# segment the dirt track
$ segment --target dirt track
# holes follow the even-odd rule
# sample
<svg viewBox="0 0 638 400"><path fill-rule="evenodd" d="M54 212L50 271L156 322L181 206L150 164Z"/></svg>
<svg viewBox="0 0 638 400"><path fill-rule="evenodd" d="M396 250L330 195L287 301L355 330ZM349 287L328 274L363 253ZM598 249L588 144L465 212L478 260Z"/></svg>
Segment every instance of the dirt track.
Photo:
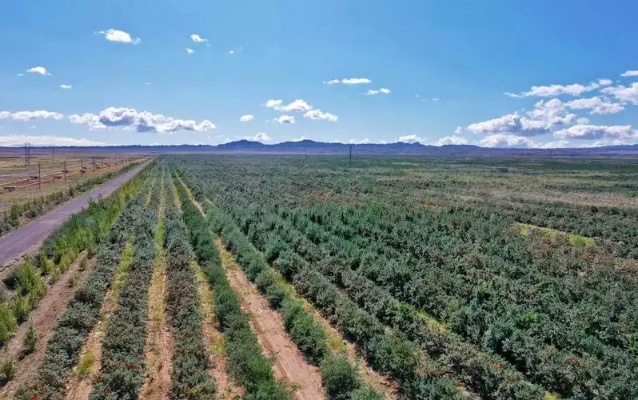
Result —
<svg viewBox="0 0 638 400"><path fill-rule="evenodd" d="M293 390L295 398L299 400L317 400L325 398L320 375L318 368L309 364L286 333L281 316L271 309L266 299L260 295L256 287L250 283L234 260L231 254L224 249L218 238L216 244L221 256L223 265L227 275L231 288L240 295L242 309L251 316L251 324L265 353L274 361L273 370L276 378L281 379Z"/></svg>
<svg viewBox="0 0 638 400"><path fill-rule="evenodd" d="M35 251L46 238L48 236L60 226L72 215L80 211L88 205L90 200L108 196L141 171L146 164L138 166L106 183L65 203L25 225L15 230L0 238L0 266L4 266L15 261L24 255Z"/></svg>

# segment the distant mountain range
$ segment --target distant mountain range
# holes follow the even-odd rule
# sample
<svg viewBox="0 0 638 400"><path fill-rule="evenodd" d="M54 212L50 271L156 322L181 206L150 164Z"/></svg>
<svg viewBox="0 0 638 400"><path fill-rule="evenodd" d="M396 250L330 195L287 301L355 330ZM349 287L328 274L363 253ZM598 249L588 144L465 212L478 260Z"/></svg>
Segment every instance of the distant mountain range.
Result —
<svg viewBox="0 0 638 400"><path fill-rule="evenodd" d="M498 148L488 148L471 145L454 145L434 146L415 143L361 144L347 144L335 142L331 143L308 140L283 142L275 144L265 144L260 142L245 140L241 140L218 145L192 145L146 146L141 145L125 146L83 147L55 147L69 151L91 150L96 153L104 152L169 153L264 154L295 154L299 155L308 154L342 154L347 156L352 148L353 155L421 155L474 156L507 155L513 156L522 155L560 155L567 156L590 155L615 155L638 156L638 145L609 146L601 147L548 149ZM13 147L11 148L1 148L0 152L20 152L24 149ZM32 147L32 151L50 149L46 147Z"/></svg>

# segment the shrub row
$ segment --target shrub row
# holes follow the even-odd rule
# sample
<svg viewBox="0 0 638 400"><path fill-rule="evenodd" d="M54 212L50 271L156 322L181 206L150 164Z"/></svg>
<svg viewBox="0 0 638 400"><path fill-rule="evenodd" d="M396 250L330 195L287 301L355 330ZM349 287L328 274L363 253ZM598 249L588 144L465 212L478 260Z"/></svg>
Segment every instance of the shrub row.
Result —
<svg viewBox="0 0 638 400"><path fill-rule="evenodd" d="M64 399L67 379L72 369L78 362L81 349L87 337L97 322L104 298L114 275L122 258L122 251L138 223L138 217L144 209L140 196L129 200L118 220L112 228L104 241L98 245L96 267L78 289L69 303L65 312L58 320L41 365L38 368L35 376L31 382L20 388L17 394L16 398L26 400L38 398L43 399ZM131 184L135 185L145 178L147 174L143 174L135 178ZM144 193L148 188L150 180L146 179L139 193Z"/></svg>
<svg viewBox="0 0 638 400"><path fill-rule="evenodd" d="M301 352L310 363L320 366L324 387L330 399L349 399L355 397L355 393L365 393L372 398L378 398L383 396L371 388L365 388L357 370L344 354L336 354L330 351L326 342L327 334L323 328L304 307L302 302L294 297L293 293L283 285L268 264L263 256L248 240L231 220L223 216L219 209L208 206L207 212L214 231L221 235L228 250L233 253L251 281L255 283L260 291L267 299L272 307L283 316L284 327Z"/></svg>
<svg viewBox="0 0 638 400"><path fill-rule="evenodd" d="M166 308L175 339L171 373L171 398L178 399L209 399L214 397L216 390L215 382L209 373L211 367L209 357L209 352L203 339L202 317L199 307L199 299L194 271L191 266L191 262L195 257L191 248L187 230L179 211L173 205L168 207L168 211L165 221L165 229L166 233L164 244L167 256L167 289ZM172 205L172 200L167 202Z"/></svg>
<svg viewBox="0 0 638 400"><path fill-rule="evenodd" d="M52 282L69 267L82 251L89 250L90 256L94 253L95 247L107 234L110 228L118 217L127 201L139 188L140 183L148 173L143 171L135 180L129 182L110 197L89 203L88 207L73 216L46 239L38 256L33 260L28 260L22 265L14 269L5 282L8 288L16 292L12 297L3 292L0 301L0 347L4 346L17 326L26 320L29 314L37 305L46 293L48 286L43 276L50 275Z"/></svg>
<svg viewBox="0 0 638 400"><path fill-rule="evenodd" d="M116 307L108 323L102 343L102 354L101 369L95 382L90 398L93 400L119 398L132 399L137 398L144 380L145 364L145 349L148 314L148 298L150 283L155 263L157 249L155 237L158 220L158 211L161 206L163 186L156 181L153 189L149 194L150 204L144 208L137 217L138 221L134 231L133 258L120 292Z"/></svg>
<svg viewBox="0 0 638 400"><path fill-rule="evenodd" d="M184 220L190 232L192 246L203 270L213 290L215 307L215 314L221 328L225 332L229 359L228 367L230 373L237 382L248 391L244 398L249 400L266 399L290 399L291 395L287 389L273 377L271 360L265 357L254 333L250 328L249 317L240 309L240 299L230 286L220 262L220 257L215 247L214 241L205 219L190 199L184 187L178 183L177 187L182 206Z"/></svg>

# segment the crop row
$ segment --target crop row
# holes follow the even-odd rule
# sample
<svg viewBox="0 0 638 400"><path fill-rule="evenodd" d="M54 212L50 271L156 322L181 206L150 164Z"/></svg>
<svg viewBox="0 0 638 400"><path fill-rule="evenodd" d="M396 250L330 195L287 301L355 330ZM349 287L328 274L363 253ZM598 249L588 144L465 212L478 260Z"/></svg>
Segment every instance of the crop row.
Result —
<svg viewBox="0 0 638 400"><path fill-rule="evenodd" d="M616 263L597 248L575 248L568 241L544 238L539 235L519 236L510 219L494 214L493 210L458 206L433 209L410 210L392 205L342 205L330 203L297 208L292 193L270 198L252 188L250 179L241 179L232 172L215 174L212 169L185 164L187 175L206 178L204 188L238 223L253 242L262 250L271 237L281 237L316 268L354 271L361 287L377 287L372 300L381 293L392 303L398 304L427 334L425 343L445 343L451 354L478 347L484 355L497 354L493 364L520 371L531 381L566 397L589 398L600 396L630 398L638 395L632 376L636 369L635 344L638 339L638 295L634 289L638 281L634 276L616 271ZM422 310L444 322L445 330L429 329L431 320ZM270 182L281 178L266 176L260 182ZM488 374L509 375L486 370ZM279 245L273 240L270 246Z"/></svg>
<svg viewBox="0 0 638 400"><path fill-rule="evenodd" d="M70 217L70 219L46 239L38 256L33 260L28 260L22 265L14 269L5 282L8 288L14 290L13 296L3 292L3 300L0 304L0 347L4 345L18 325L26 320L30 312L35 308L46 293L48 284L45 277L50 275L50 282L55 281L60 274L64 273L81 252L87 250L90 257L95 251L95 247L105 236L121 212L128 198L139 189L140 178L133 182L129 182L110 197L91 203L82 211ZM146 176L145 172L139 176Z"/></svg>
<svg viewBox="0 0 638 400"><path fill-rule="evenodd" d="M248 240L231 220L223 216L219 210L208 205L207 214L212 224L212 229L223 238L225 245L236 257L239 264L244 270L251 281L255 283L261 293L265 296L272 308L279 312L283 316L284 327L297 347L309 362L320 367L324 387L330 398L367 399L376 399L383 397L371 387L365 387L355 367L350 363L345 355L336 353L330 351L326 342L327 334L322 325L314 320L313 316L305 309L303 303L294 297L293 293L280 281L263 256Z"/></svg>
<svg viewBox="0 0 638 400"><path fill-rule="evenodd" d="M329 320L334 321L337 328L347 340L351 341L364 356L373 369L392 378L399 383L404 394L412 398L430 397L461 398L462 394L450 380L432 370L421 358L418 348L400 334L389 331L374 317L361 309L324 277L309 268L304 268L295 274L284 274L303 295ZM229 249L238 255L238 261L244 266L248 276L252 277L274 307L279 303L285 306L285 301L279 300L287 294L282 285L278 285L276 279L263 255L257 251L232 221L213 205L208 202L207 207L211 228L223 236ZM347 373L349 369L344 366L347 361L338 357L327 357L322 366L322 373L327 391L331 392L331 381L324 377L334 377L336 382L348 382L338 373ZM379 395L371 393L370 388L358 389L358 379L352 379L353 385L336 386L336 394L346 395L350 389L352 398L362 398ZM342 368L334 368L334 359L342 364ZM206 198L195 188L202 201ZM302 309L301 304L297 305L291 309ZM299 277L308 277L307 281L302 282ZM304 343L301 339L298 343L302 349ZM286 320L286 310L283 308L284 320Z"/></svg>
<svg viewBox="0 0 638 400"><path fill-rule="evenodd" d="M190 232L192 246L213 291L215 307L215 315L226 336L229 361L228 366L229 372L238 384L246 388L247 392L245 399L288 399L292 396L287 389L273 377L271 361L265 357L254 333L251 329L248 316L241 310L239 297L231 288L221 264L220 257L215 247L214 241L205 219L190 199L184 187L177 184L179 196L182 204L183 218Z"/></svg>
<svg viewBox="0 0 638 400"><path fill-rule="evenodd" d="M81 349L89 334L97 322L104 299L113 277L122 259L122 250L139 224L139 215L143 212L144 206L141 195L149 188L151 182L147 173L142 173L129 183L130 187L141 187L137 196L128 200L123 211L105 239L98 246L96 252L96 267L77 290L63 314L58 320L41 364L32 380L20 388L16 397L25 400L37 398L48 399L64 399L67 380L72 369L78 362Z"/></svg>
<svg viewBox="0 0 638 400"><path fill-rule="evenodd" d="M145 349L148 313L148 294L157 250L155 238L159 211L162 207L163 197L163 186L160 181L149 194L149 205L138 215L133 242L133 258L120 292L116 307L108 323L102 343L102 354L101 369L94 384L91 400L119 398L133 399L137 397L144 380L145 364Z"/></svg>
<svg viewBox="0 0 638 400"><path fill-rule="evenodd" d="M530 399L543 397L542 391L526 382L521 375L511 369L500 358L477 352L474 348L430 325L414 310L392 299L389 295L372 284L351 278L347 287L341 279L336 279L335 273L345 273L350 270L347 264L339 263L328 255L322 264L309 263L297 254L306 256L320 250L316 245L297 232L289 223L274 216L262 213L259 218L253 218L254 224L235 215L242 228L257 247L264 251L269 262L275 261L275 265L320 309L329 316L336 315L340 324L350 324L356 326L351 331L362 332L362 336L355 336L351 338L361 348L368 348L375 331L353 315L339 312L332 297L346 298L353 308L362 307L381 333L381 322L390 325L406 335L439 362L429 364L428 374L436 377L453 376L473 391L487 398L500 398L505 397ZM438 383L429 385L420 383L411 386L426 391L449 390L451 386ZM422 379L420 370L415 362L412 374L392 377L401 382L411 379ZM398 374L411 370L407 365L398 369ZM374 357L368 356L369 362L375 367ZM329 274L321 265L333 268ZM244 217L251 214L248 210L243 209ZM411 359L404 357L402 362L409 363ZM348 296L342 295L339 288L343 289Z"/></svg>
<svg viewBox="0 0 638 400"><path fill-rule="evenodd" d="M605 273L603 269L584 268L588 276L583 283L573 282L566 284L565 274L533 272L540 258L530 258L526 271L517 268L508 272L504 265L517 265L497 258L502 249L485 245L481 256L474 257L475 269L468 265L458 265L455 271L449 272L436 281L442 286L435 289L432 284L432 277L443 275L443 267L433 262L428 267L428 280L420 272L424 267L403 268L391 262L399 257L395 249L397 235L384 234L367 223L364 235L364 227L355 227L362 235L352 235L350 240L344 240L343 232L352 226L337 226L335 218L300 215L300 213L286 215L304 234L318 242L342 265L352 265L352 260L360 260L357 266L357 274L363 276L399 299L432 312L437 310L454 331L485 350L500 354L534 381L565 396L594 396L598 393L606 393L610 396L634 396L631 375L618 372L635 370L637 366L625 341L632 338L625 336L631 331L636 310L629 307L637 299L629 280L620 275ZM521 288L511 276L515 271L521 281L535 280L537 288L544 287L546 292L553 294L530 302L536 294L521 295ZM547 251L543 258L548 267L554 262L565 268L566 261L561 262L556 256L562 253ZM601 299L600 292L604 287L614 294L612 303ZM441 310L440 304L453 304L457 304L456 310ZM415 228L410 232L402 232L404 237L420 237ZM617 371L608 370L602 366L608 363L616 364ZM581 250L565 247L566 251L578 254ZM570 329L566 329L565 316L570 316ZM462 297L473 298L472 302L462 304ZM590 281L600 281L599 285L589 287ZM490 286L481 286L487 280L494 283ZM572 265L576 270L583 270L582 266ZM322 255L313 261L325 259L326 255ZM509 298L509 303L503 303L502 298ZM441 287L448 288L448 293L442 292ZM419 232L423 235L426 228L421 228ZM378 234L379 239L369 239ZM592 318L597 318L593 327Z"/></svg>
<svg viewBox="0 0 638 400"><path fill-rule="evenodd" d="M203 339L202 316L199 307L199 300L194 272L191 266L195 256L192 250L187 230L180 212L173 203L172 188L168 187L166 192L172 194L167 202L167 213L164 225L165 229L164 244L167 256L167 290L166 307L175 340L171 374L171 398L180 399L209 399L214 397L216 390L215 380L210 375L211 364L208 356L209 352Z"/></svg>

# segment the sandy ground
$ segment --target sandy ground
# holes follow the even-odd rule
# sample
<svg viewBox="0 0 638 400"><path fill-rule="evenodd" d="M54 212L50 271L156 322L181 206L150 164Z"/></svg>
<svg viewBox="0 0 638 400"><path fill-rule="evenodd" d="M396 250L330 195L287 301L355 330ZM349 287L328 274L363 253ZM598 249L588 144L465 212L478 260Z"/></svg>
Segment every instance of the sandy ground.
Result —
<svg viewBox="0 0 638 400"><path fill-rule="evenodd" d="M325 399L325 394L322 385L319 369L309 364L286 333L281 316L270 307L266 299L259 294L258 290L247 278L236 263L232 255L223 248L218 238L216 243L222 259L222 264L227 274L231 288L241 296L242 310L250 315L252 326L266 355L274 360L273 368L275 377L286 383L293 391L296 399L303 400Z"/></svg>
<svg viewBox="0 0 638 400"><path fill-rule="evenodd" d="M220 332L214 313L214 301L213 293L201 268L197 263L193 263L193 267L196 275L200 300L200 305L203 318L203 334L204 340L210 351L211 364L213 367L210 372L217 384L218 390L217 398L223 400L233 400L241 398L245 394L245 390L237 385L228 375L227 368L228 359L225 348L225 338L224 334Z"/></svg>
<svg viewBox="0 0 638 400"><path fill-rule="evenodd" d="M78 258L68 269L49 289L46 295L40 302L37 308L30 313L29 322L21 324L8 344L6 350L8 356L14 359L19 359L23 352L23 342L31 323L37 332L38 340L34 351L20 359L17 364L17 372L14 378L0 390L0 398L12 398L16 390L32 376L40 365L46 350L49 341L54 333L54 329L57 319L66 309L68 303L77 289L95 266L95 260L90 260L84 271L80 271L79 264L86 253L82 253Z"/></svg>
<svg viewBox="0 0 638 400"><path fill-rule="evenodd" d="M93 354L95 360L86 377L83 378L74 373L71 376L67 385L66 396L66 400L84 400L88 399L93 387L93 381L100 369L101 363L101 358L102 342L108 322L117 304L121 287L124 281L130 265L131 257L127 261L119 266L110 288L106 293L105 298L100 314L99 320L90 334L81 352L80 359L88 353ZM124 251L132 253L132 247L129 243Z"/></svg>

